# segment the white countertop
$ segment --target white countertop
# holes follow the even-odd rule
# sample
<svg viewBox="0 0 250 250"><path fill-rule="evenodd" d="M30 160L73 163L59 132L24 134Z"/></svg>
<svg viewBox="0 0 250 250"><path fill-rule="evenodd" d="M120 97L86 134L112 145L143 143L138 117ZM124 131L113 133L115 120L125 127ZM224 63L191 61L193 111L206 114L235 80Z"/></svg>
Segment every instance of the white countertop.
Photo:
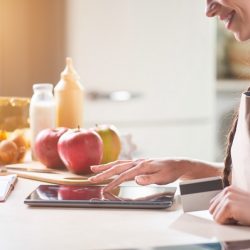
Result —
<svg viewBox="0 0 250 250"><path fill-rule="evenodd" d="M169 210L132 209L64 208L31 208L23 203L25 197L35 189L41 183L29 180L19 178L17 185L5 203L0 203L0 246L1 250L43 250L58 249L62 250L93 249L145 248L178 244L211 242L217 239L222 241L235 240L242 240L250 238L250 227L231 226L219 225L214 222L207 211L184 214L180 205L180 197L177 196L175 205Z"/></svg>

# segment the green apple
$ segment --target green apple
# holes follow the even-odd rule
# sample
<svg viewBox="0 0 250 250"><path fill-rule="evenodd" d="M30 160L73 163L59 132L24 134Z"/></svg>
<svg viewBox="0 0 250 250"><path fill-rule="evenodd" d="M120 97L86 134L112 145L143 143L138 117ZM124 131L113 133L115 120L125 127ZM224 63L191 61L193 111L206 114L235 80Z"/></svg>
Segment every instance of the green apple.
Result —
<svg viewBox="0 0 250 250"><path fill-rule="evenodd" d="M100 136L102 138L103 144L103 157L101 163L102 164L108 163L114 161L116 161L119 157L121 150L121 142L118 130L117 129L114 125L96 125L96 126L94 129Z"/></svg>

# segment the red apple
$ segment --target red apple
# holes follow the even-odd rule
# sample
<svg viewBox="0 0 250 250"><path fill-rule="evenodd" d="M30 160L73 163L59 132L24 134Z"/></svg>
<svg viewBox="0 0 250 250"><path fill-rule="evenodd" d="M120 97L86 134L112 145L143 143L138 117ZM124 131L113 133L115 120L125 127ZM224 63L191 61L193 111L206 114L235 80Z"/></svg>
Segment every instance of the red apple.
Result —
<svg viewBox="0 0 250 250"><path fill-rule="evenodd" d="M45 129L39 132L36 138L35 143L35 154L38 160L49 168L61 168L65 167L64 164L60 158L57 147L58 142L59 138L69 129L62 127L58 128L52 129Z"/></svg>
<svg viewBox="0 0 250 250"><path fill-rule="evenodd" d="M70 130L61 136L58 142L58 151L61 158L68 170L74 173L79 174L87 174L91 173L90 166L100 164L102 158L103 152L103 145L101 137L94 131L81 128L78 129Z"/></svg>
<svg viewBox="0 0 250 250"><path fill-rule="evenodd" d="M103 157L101 163L103 164L111 162L117 160L120 154L121 150L121 142L118 130L114 125L97 125L94 129L100 136L102 138L103 144Z"/></svg>
<svg viewBox="0 0 250 250"><path fill-rule="evenodd" d="M60 186L59 190L58 191L58 199L61 200L86 200L95 199L99 200L102 199L102 191L103 187L99 186L80 186L82 187L76 186L71 186L67 185L69 186Z"/></svg>

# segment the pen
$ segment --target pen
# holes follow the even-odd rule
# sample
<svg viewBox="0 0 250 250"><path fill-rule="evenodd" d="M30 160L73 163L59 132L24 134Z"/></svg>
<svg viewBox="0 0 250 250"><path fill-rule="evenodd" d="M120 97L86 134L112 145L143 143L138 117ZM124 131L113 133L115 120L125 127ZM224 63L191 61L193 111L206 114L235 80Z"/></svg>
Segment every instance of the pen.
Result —
<svg viewBox="0 0 250 250"><path fill-rule="evenodd" d="M13 190L15 186L16 182L17 184L17 179L18 179L16 174L11 174L13 175L8 175L1 178L5 178L1 180L3 181L3 183L1 187L0 188L1 189L0 192L1 196L0 194L0 201L6 201L6 200L10 194Z"/></svg>
<svg viewBox="0 0 250 250"><path fill-rule="evenodd" d="M13 174L15 175L11 175L13 176L11 180L11 184L12 190L14 189L15 185L16 184L18 179L16 174Z"/></svg>
<svg viewBox="0 0 250 250"><path fill-rule="evenodd" d="M14 176L13 174L10 182L10 186L5 198L5 200L6 200L12 191L13 191L18 179L16 174L14 174Z"/></svg>

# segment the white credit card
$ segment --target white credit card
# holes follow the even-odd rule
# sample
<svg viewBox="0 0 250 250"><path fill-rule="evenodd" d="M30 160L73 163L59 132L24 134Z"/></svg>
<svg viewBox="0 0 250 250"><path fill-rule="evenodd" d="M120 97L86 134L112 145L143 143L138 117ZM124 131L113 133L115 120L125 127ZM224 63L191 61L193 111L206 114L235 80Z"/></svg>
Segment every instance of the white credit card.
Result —
<svg viewBox="0 0 250 250"><path fill-rule="evenodd" d="M218 193L222 191L223 187L223 182L221 177L209 177L211 178L206 178L190 180L181 182L180 185L181 200L182 202L184 212L188 212L206 210L209 208L210 203L211 199L217 195Z"/></svg>

